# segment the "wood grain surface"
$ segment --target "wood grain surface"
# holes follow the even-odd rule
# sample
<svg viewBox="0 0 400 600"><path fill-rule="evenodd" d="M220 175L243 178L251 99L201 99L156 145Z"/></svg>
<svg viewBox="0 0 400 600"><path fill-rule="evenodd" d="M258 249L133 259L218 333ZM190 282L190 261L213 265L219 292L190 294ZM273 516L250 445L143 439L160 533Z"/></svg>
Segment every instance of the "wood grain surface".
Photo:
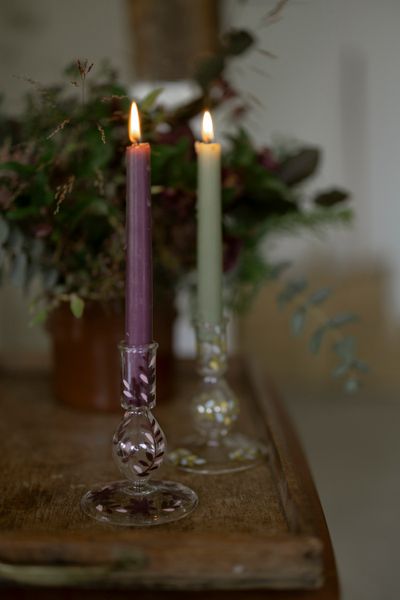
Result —
<svg viewBox="0 0 400 600"><path fill-rule="evenodd" d="M230 381L240 396L242 405L240 429L266 441L269 455L259 467L240 473L214 476L181 473L167 465L159 476L189 484L199 495L199 507L190 517L176 523L145 529L116 528L90 520L81 513L79 502L83 492L93 484L118 479L118 474L111 458L111 437L120 417L79 413L56 404L52 397L50 381L45 376L3 377L0 382L1 422L0 426L2 490L0 497L0 580L7 592L18 587L20 596L41 589L43 598L57 587L57 598L68 588L77 588L73 598L77 598L78 590L94 588L113 590L112 599L120 588L142 589L141 598L152 597L164 590L191 590L194 598L206 592L207 599L234 589L248 599L266 597L264 590L310 590L304 591L276 592L279 598L338 598L335 564L321 507L299 445L280 404L256 374L246 375L239 363L235 363ZM155 410L171 442L190 429L188 401L196 383L192 367L183 365L178 375L179 384L177 396Z"/></svg>

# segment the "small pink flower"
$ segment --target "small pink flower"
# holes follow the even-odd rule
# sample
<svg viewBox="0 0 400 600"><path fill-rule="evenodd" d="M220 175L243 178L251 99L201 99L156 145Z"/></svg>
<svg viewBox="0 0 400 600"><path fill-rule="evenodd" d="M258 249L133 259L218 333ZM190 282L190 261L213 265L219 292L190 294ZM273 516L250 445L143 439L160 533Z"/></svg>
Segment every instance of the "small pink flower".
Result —
<svg viewBox="0 0 400 600"><path fill-rule="evenodd" d="M36 238L44 238L48 236L52 231L52 226L48 223L40 223L34 226L34 234Z"/></svg>
<svg viewBox="0 0 400 600"><path fill-rule="evenodd" d="M276 170L278 166L278 162L277 161L273 155L272 151L268 148L264 148L259 152L258 157L258 162L268 170L270 171L274 171Z"/></svg>

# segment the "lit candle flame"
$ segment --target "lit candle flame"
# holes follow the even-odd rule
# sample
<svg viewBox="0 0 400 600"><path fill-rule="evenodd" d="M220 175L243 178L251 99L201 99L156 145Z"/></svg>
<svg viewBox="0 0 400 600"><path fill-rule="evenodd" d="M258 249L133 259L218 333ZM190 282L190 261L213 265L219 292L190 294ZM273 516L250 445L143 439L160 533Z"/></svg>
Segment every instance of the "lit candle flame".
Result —
<svg viewBox="0 0 400 600"><path fill-rule="evenodd" d="M140 142L141 134L140 123L137 105L135 102L132 102L131 107L129 121L129 138L132 144Z"/></svg>
<svg viewBox="0 0 400 600"><path fill-rule="evenodd" d="M202 138L204 142L208 143L213 141L214 137L214 133L212 120L211 115L209 111L205 111L203 118L202 131Z"/></svg>

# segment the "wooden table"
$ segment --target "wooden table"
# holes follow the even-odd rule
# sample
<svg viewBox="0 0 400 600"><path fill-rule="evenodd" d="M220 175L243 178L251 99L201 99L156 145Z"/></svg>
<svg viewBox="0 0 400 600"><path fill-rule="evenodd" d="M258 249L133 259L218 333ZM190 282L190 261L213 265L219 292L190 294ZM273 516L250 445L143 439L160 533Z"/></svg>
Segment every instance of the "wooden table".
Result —
<svg viewBox="0 0 400 600"><path fill-rule="evenodd" d="M112 433L121 415L88 415L58 406L52 396L50 379L44 376L17 377L3 376L0 382L0 401L2 420L0 427L2 488L0 500L0 570L1 598L79 599L130 598L136 589L135 598L174 598L225 599L333 600L339 598L335 561L322 509L301 447L280 399L254 369L244 369L240 363L233 363L231 383L241 398L240 429L264 440L268 447L268 455L261 465L241 473L218 476L203 476L178 472L171 466L163 467L163 477L182 481L197 490L200 501L198 509L189 517L176 523L143 530L116 528L89 520L80 511L79 500L84 491L94 482L107 482L118 477L110 455ZM157 415L171 442L191 427L186 403L196 383L191 365L182 363L176 376L177 386L175 397L157 408Z"/></svg>

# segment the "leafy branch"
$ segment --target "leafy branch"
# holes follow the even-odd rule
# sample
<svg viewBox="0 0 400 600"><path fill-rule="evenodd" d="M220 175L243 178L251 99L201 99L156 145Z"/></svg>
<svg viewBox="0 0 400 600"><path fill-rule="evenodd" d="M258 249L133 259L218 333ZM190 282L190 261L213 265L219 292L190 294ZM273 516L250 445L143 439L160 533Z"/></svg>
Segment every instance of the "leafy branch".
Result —
<svg viewBox="0 0 400 600"><path fill-rule="evenodd" d="M362 378L369 370L368 365L358 358L355 338L343 331L343 327L358 322L359 318L355 315L350 313L340 313L333 316L328 316L320 306L331 296L331 289L323 288L310 292L306 279L288 281L278 295L277 301L280 309L290 305L294 308L291 318L291 328L293 335L300 336L304 331L307 322L312 321L314 325L312 333L309 339L309 349L313 354L317 354L325 341L331 340L331 347L339 362L332 372L333 378L344 378L344 389L350 393L358 391L361 385Z"/></svg>
<svg viewBox="0 0 400 600"><path fill-rule="evenodd" d="M78 318L88 302L122 302L124 293L125 148L127 143L128 91L118 78L118 73L105 63L96 66L84 59L67 66L61 83L46 87L30 79L33 91L27 94L25 108L18 117L10 119L0 112L0 137L5 140L0 146L0 274L26 290L33 276L42 282L42 293L33 303L33 321L41 322L62 303L67 302ZM288 148L257 147L243 127L238 126L229 137L222 158L223 258L230 307L245 310L264 283L276 279L286 265L274 265L263 255L263 241L276 234L322 229L326 226L350 222L351 212L346 207L347 192L334 188L306 198L303 184L319 170L322 153L317 147L301 144ZM261 50L253 32L233 30L224 33L214 56L207 56L198 65L197 78L200 88L198 97L177 108L163 105L160 87L139 101L144 136L152 145L152 176L154 268L157 297L172 297L177 288L188 281L196 266L196 222L195 218L197 170L192 121L207 106L244 106L240 94L229 80L226 68L242 55ZM273 20L281 15L285 2L278 2L269 16Z"/></svg>

